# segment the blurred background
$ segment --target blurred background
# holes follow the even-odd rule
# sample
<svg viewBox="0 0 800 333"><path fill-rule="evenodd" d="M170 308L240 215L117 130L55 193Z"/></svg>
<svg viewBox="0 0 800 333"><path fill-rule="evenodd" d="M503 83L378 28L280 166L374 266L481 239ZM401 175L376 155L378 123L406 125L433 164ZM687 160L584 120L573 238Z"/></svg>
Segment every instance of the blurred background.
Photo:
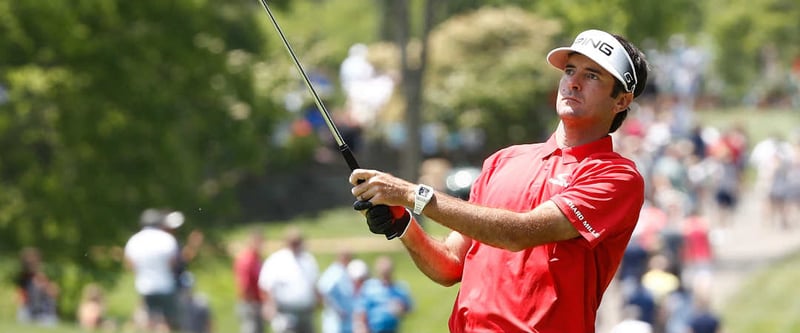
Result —
<svg viewBox="0 0 800 333"><path fill-rule="evenodd" d="M347 168L294 65L258 0L72 1L0 0L0 332L79 332L76 314L89 286L103 291L104 314L112 323L100 330L129 333L137 304L131 273L122 263L122 247L139 228L139 214L148 207L164 207L183 212L187 220L175 233L181 243L200 232L204 237L189 265L195 289L206 294L216 333L238 330L231 263L252 225L263 226L267 244L264 255L279 247L283 228L299 225L323 270L345 246L367 260L384 253L396 259L398 279L407 281L416 303L402 325L403 332L443 332L457 288L438 287L418 273L398 243L370 234L359 214L352 211ZM467 199L471 180L485 157L501 146L545 140L557 123L552 102L560 73L544 61L551 48L568 44L578 32L595 27L625 36L645 52L652 67L648 88L614 138L619 150L636 161L647 180L648 201L635 240L647 259L669 257L667 271L680 281L674 288L658 284L651 291L667 295L685 285L699 283L711 297L710 311L721 318L725 332L800 332L798 295L792 294L798 245L797 224L800 190L800 3L792 0L447 1L421 0L282 0L269 3L290 43L361 166L384 170ZM21 263L33 248L53 286L57 323L53 326L18 322L15 282ZM600 333L622 320L628 294L623 278L610 288L598 320ZM685 307L656 296L657 322L668 333L668 321ZM638 281L652 266L641 259L631 271ZM447 230L425 222L431 233L444 236ZM693 257L689 253L706 242L708 250Z"/></svg>

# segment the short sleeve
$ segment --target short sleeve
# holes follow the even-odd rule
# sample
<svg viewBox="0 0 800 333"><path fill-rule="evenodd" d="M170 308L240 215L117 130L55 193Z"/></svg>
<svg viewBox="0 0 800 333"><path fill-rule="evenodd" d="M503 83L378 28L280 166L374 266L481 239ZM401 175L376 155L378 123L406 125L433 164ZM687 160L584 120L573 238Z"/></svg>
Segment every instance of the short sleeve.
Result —
<svg viewBox="0 0 800 333"><path fill-rule="evenodd" d="M591 247L595 246L604 239L627 232L632 232L638 219L639 212L644 201L644 180L630 160L620 158L608 160L593 160L575 169L569 186L562 192L551 198Z"/></svg>

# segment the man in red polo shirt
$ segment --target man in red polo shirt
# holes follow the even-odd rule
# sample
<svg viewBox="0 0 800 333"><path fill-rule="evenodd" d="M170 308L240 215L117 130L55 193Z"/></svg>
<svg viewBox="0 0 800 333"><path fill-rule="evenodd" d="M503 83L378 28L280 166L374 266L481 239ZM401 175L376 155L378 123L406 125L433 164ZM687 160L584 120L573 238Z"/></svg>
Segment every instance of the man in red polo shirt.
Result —
<svg viewBox="0 0 800 333"><path fill-rule="evenodd" d="M366 209L367 221L371 231L392 238L399 237L420 270L434 281L446 286L462 283L449 322L451 332L520 332L581 333L594 332L596 315L603 294L615 273L636 223L644 198L644 181L633 162L613 151L611 134L620 126L634 97L642 93L647 79L647 63L641 51L621 37L597 30L589 30L578 35L571 47L556 48L547 55L548 62L563 72L559 85L556 109L561 122L545 143L515 145L496 152L485 161L480 175L472 186L469 203L437 191L423 184L417 185L376 170L355 169L350 176L357 209ZM443 241L426 234L405 207L453 230Z"/></svg>
<svg viewBox="0 0 800 333"><path fill-rule="evenodd" d="M259 228L254 228L250 233L245 248L238 252L234 260L233 267L235 276L237 300L236 309L237 314L240 320L240 333L264 333L265 323L262 312L264 297L258 285L258 281L263 259L262 254L264 243L263 231Z"/></svg>

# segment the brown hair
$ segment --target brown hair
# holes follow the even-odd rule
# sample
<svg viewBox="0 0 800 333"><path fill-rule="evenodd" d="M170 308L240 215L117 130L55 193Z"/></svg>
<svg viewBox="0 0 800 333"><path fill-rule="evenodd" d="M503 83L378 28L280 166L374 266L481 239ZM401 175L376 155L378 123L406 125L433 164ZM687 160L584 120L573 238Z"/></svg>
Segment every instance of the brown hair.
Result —
<svg viewBox="0 0 800 333"><path fill-rule="evenodd" d="M620 43L625 49L633 64L637 80L635 88L633 92L635 98L642 94L644 92L647 82L649 66L644 54L630 42L621 36L614 34L612 34ZM615 132L621 125L628 115L629 108L616 114L609 129L609 133ZM621 82L615 79L615 84L611 96L615 98L621 93L625 91L625 88Z"/></svg>

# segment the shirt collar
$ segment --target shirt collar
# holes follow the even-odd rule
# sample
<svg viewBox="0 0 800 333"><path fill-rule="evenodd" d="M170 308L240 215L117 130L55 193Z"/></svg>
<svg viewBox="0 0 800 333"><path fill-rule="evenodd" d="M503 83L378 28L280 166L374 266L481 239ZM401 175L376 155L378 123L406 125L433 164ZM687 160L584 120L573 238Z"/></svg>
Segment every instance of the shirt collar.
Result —
<svg viewBox="0 0 800 333"><path fill-rule="evenodd" d="M555 155L561 155L564 163L566 164L579 162L590 155L601 152L613 152L613 144L611 136L607 135L597 140L578 146L573 147L559 148L554 133L544 144L544 149L547 153L543 156L543 160Z"/></svg>

